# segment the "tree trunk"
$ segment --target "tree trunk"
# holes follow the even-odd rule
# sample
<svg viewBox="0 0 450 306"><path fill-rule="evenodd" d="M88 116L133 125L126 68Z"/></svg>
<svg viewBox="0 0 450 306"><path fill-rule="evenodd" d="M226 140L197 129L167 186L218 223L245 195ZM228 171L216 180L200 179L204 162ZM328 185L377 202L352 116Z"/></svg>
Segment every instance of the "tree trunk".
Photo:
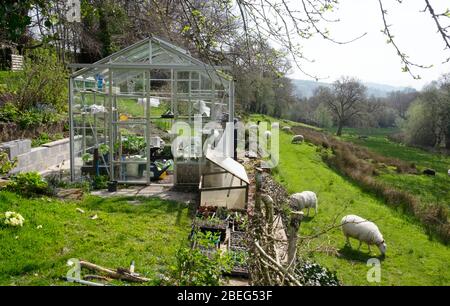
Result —
<svg viewBox="0 0 450 306"><path fill-rule="evenodd" d="M340 136L342 135L343 123L342 121L339 121L338 125L338 129L336 133L336 136Z"/></svg>

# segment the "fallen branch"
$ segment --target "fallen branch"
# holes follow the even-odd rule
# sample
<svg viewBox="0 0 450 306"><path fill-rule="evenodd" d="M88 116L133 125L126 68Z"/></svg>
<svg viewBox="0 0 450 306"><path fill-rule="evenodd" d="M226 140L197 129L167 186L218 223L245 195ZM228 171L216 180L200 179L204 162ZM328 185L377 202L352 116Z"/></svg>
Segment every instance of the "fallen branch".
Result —
<svg viewBox="0 0 450 306"><path fill-rule="evenodd" d="M282 272L288 279L296 285L298 286L302 286L300 282L293 276L282 266L275 260L266 253L261 247L257 241L253 242L260 253L264 257L271 262L274 266L272 266L270 267L274 269L279 271L277 272Z"/></svg>
<svg viewBox="0 0 450 306"><path fill-rule="evenodd" d="M90 270L97 271L105 274L111 278L121 280L123 280L135 282L146 282L150 281L150 279L139 276L135 274L133 274L127 270L122 268L117 269L117 271L112 270L108 268L103 267L86 261L80 260L80 266L86 268Z"/></svg>

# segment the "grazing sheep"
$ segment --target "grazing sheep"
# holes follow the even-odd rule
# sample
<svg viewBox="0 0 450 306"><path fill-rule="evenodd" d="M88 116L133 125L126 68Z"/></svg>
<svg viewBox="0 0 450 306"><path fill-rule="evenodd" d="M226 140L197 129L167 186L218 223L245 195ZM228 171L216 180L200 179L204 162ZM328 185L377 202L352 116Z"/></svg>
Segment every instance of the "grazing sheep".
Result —
<svg viewBox="0 0 450 306"><path fill-rule="evenodd" d="M264 136L267 140L270 139L272 135L270 131L265 131L264 134Z"/></svg>
<svg viewBox="0 0 450 306"><path fill-rule="evenodd" d="M297 209L301 210L305 208L308 208L307 216L309 216L310 207L315 209L315 214L317 214L318 210L318 201L317 197L315 193L311 191L302 191L304 192L292 194L290 197L290 202L292 206L297 208Z"/></svg>
<svg viewBox="0 0 450 306"><path fill-rule="evenodd" d="M374 223L355 215L347 215L342 218L341 222L343 234L344 234L346 238L346 242L351 248L349 237L355 238L360 241L358 249L359 250L363 241L367 244L371 253L370 245L376 245L379 249L382 255L384 256L386 251L386 244L382 235L378 228Z"/></svg>
<svg viewBox="0 0 450 306"><path fill-rule="evenodd" d="M423 174L428 175L435 176L436 172L434 169L425 169L424 171L423 169Z"/></svg>
<svg viewBox="0 0 450 306"><path fill-rule="evenodd" d="M304 140L304 136L302 135L296 135L292 137L292 139L291 143L302 143Z"/></svg>
<svg viewBox="0 0 450 306"><path fill-rule="evenodd" d="M273 122L275 123L272 123L271 127L272 125L272 129L277 128L279 128L279 123L277 122Z"/></svg>
<svg viewBox="0 0 450 306"><path fill-rule="evenodd" d="M291 127L287 126L283 126L285 127L282 127L282 131L289 132L291 131Z"/></svg>

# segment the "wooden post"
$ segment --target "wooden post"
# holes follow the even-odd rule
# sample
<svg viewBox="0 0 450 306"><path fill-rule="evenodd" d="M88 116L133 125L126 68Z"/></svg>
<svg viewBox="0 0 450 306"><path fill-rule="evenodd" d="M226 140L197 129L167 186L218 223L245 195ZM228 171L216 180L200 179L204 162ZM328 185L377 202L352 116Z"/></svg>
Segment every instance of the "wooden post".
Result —
<svg viewBox="0 0 450 306"><path fill-rule="evenodd" d="M292 271L295 268L296 262L297 249L298 233L301 222L303 218L303 212L295 211L291 211L289 226L288 231L288 271Z"/></svg>

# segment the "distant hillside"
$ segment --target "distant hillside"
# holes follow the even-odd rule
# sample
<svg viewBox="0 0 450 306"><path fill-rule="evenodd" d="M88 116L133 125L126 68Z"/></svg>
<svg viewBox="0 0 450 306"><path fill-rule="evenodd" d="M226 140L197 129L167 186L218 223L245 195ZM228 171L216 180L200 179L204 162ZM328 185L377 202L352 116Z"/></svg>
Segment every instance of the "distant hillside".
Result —
<svg viewBox="0 0 450 306"><path fill-rule="evenodd" d="M319 82L308 80L291 79L294 86L295 92L298 97L307 97L305 98L311 97L316 89L321 86L328 87L332 86L332 83ZM368 88L367 92L369 96L382 97L386 97L390 92L395 91L415 91L415 89L408 87L398 87L389 85L374 83L370 83L363 83Z"/></svg>

